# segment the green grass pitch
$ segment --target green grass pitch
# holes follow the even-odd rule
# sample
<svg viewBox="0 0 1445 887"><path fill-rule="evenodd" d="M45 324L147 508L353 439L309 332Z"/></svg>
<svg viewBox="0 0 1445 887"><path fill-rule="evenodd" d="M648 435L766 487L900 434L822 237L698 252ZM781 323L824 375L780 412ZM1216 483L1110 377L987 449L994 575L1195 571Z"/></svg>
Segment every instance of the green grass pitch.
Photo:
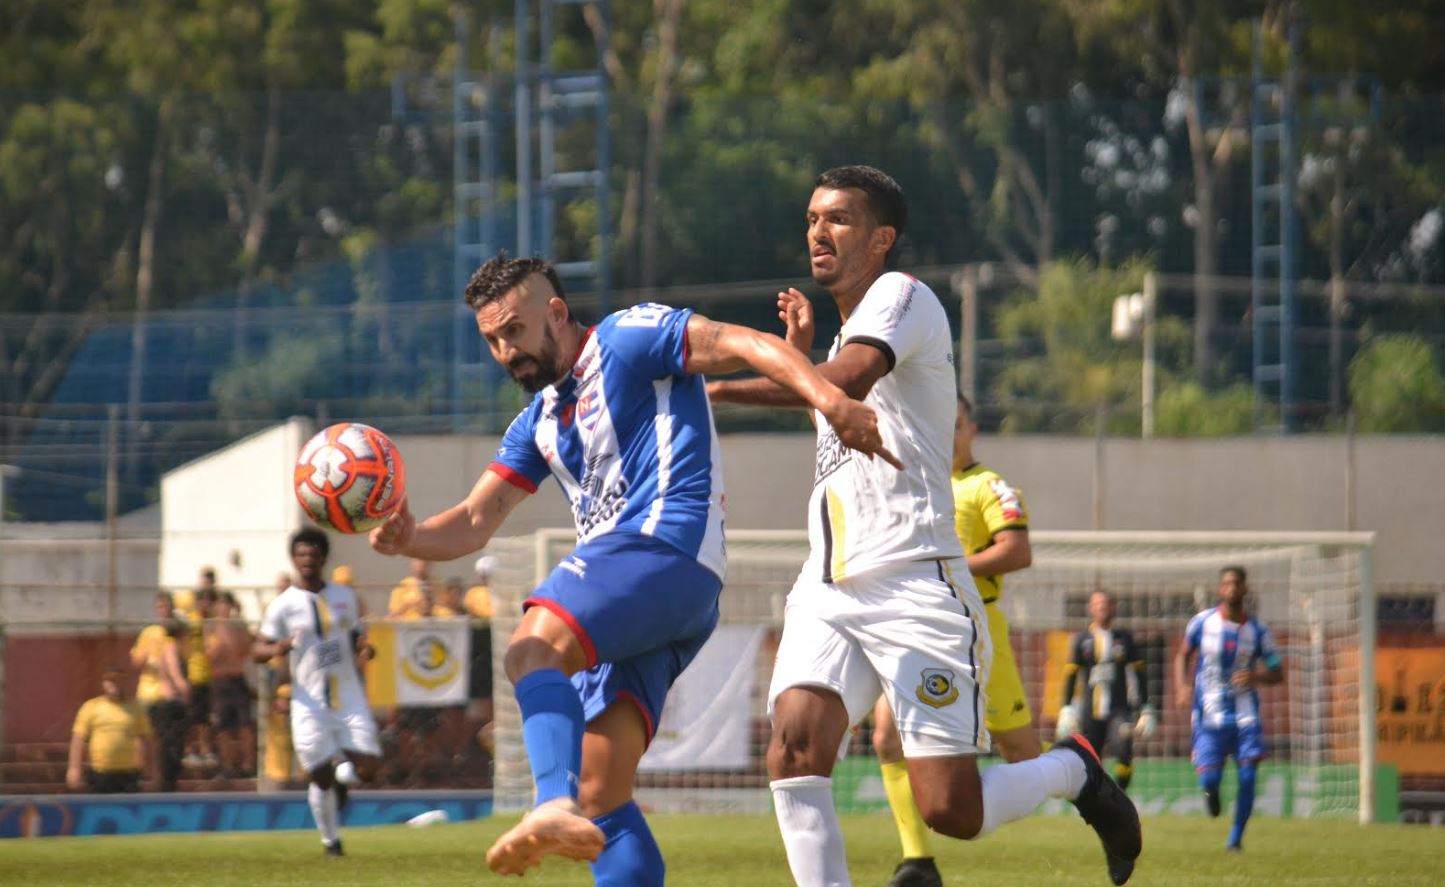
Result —
<svg viewBox="0 0 1445 887"><path fill-rule="evenodd" d="M552 861L515 882L490 875L482 858L492 839L514 821L510 816L416 829L403 826L345 829L346 859L325 859L314 831L9 840L0 845L0 885L307 885L332 883L355 887L441 887L492 882L551 887L592 884L585 865ZM1251 823L1242 855L1223 852L1229 820L1160 817L1145 820L1145 852L1130 884L1214 887L1280 885L1400 887L1441 884L1445 831L1422 826L1359 826L1348 822L1258 819ZM1108 884L1101 852L1091 832L1075 817L1045 816L1014 823L975 845L935 838L941 868L949 887L1028 887ZM668 883L677 887L789 887L791 882L773 819L762 816L656 815L653 823L668 863ZM884 887L896 861L897 845L891 820L881 815L844 817L853 881L860 887Z"/></svg>

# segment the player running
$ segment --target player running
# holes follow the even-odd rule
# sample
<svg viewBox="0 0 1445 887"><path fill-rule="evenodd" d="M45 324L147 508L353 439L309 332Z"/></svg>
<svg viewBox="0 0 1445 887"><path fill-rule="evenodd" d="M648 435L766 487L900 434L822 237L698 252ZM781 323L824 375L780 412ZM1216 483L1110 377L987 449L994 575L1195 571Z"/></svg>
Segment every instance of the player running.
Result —
<svg viewBox="0 0 1445 887"><path fill-rule="evenodd" d="M1186 627L1185 639L1173 660L1176 691L1181 707L1191 710L1192 758L1211 817L1220 815L1220 786L1225 758L1232 755L1236 760L1238 787L1234 822L1228 838L1227 850L1242 850L1242 836L1254 803L1257 763L1266 753L1259 711L1258 686L1278 684L1284 680L1283 666L1269 629L1244 611L1248 588L1246 570L1241 566L1227 566L1221 570L1219 588L1220 606L1195 614ZM1192 683L1188 679L1191 660L1197 653Z"/></svg>
<svg viewBox="0 0 1445 887"><path fill-rule="evenodd" d="M290 554L295 573L293 583L270 602L263 614L252 658L261 663L288 653L292 684L290 711L292 738L296 755L309 778L308 799L327 855L343 856L339 830L339 810L345 806L347 788L374 778L381 756L377 730L358 671L357 661L369 658L373 651L361 633L359 605L353 588L329 584L322 577L330 546L327 536L316 528L303 528L290 538Z"/></svg>
<svg viewBox="0 0 1445 887"><path fill-rule="evenodd" d="M558 481L573 508L579 545L531 595L503 659L523 717L523 735L536 785L536 808L489 849L487 863L498 874L520 874L548 854L592 861L596 884L635 887L663 884L663 858L632 795L635 770L659 719L668 689L714 630L724 569L723 494L719 448L702 374L753 368L817 408L842 444L897 462L881 443L875 415L816 372L808 361L776 337L713 321L689 311L648 303L614 313L589 330L572 317L554 268L540 259L502 257L484 263L467 286L466 298L494 358L535 398L511 424L494 461L460 504L418 523L406 507L371 535L375 550L443 562L483 548L511 511L550 474Z"/></svg>
<svg viewBox="0 0 1445 887"><path fill-rule="evenodd" d="M788 598L770 694L773 731L767 755L776 812L793 876L802 887L851 884L829 777L848 728L869 713L881 691L897 723L914 797L930 829L968 840L1029 813L1048 796L1069 798L1100 836L1114 884L1126 882L1142 846L1137 812L1081 737L1069 738L1036 759L978 770L976 757L990 748L982 710L992 652L983 605L953 526L954 506L949 483L956 386L948 319L934 292L913 277L884 269L906 221L906 204L897 182L874 168L850 165L821 174L807 209L807 237L813 278L832 294L844 322L819 373L877 410L883 441L902 456L903 468L850 455L825 423L818 421L815 484L808 506L810 554ZM796 395L765 379L712 383L713 399L774 406L807 407Z"/></svg>
<svg viewBox="0 0 1445 887"><path fill-rule="evenodd" d="M1059 713L1058 730L1060 736L1080 731L1103 756L1112 752L1115 759L1114 776L1121 788L1127 789L1132 777L1133 738L1149 739L1157 725L1157 713L1147 702L1146 664L1132 635L1126 630L1113 628L1116 606L1112 595L1100 589L1091 595L1087 604L1092 623L1073 637L1063 683L1063 703Z"/></svg>
<svg viewBox="0 0 1445 887"><path fill-rule="evenodd" d="M968 568L981 593L994 652L986 688L985 727L1003 759L1013 762L1037 758L1042 752L1011 644L1007 617L997 603L1002 592L1003 575L1029 567L1031 560L1027 510L1019 490L1009 485L996 471L976 461L971 446L978 433L971 403L960 394L953 432L952 491L955 510L955 530L964 548ZM887 887L941 887L943 881L928 846L928 832L912 795L901 744L887 700L881 698L875 706L873 744L881 764L884 786L899 832L904 856Z"/></svg>

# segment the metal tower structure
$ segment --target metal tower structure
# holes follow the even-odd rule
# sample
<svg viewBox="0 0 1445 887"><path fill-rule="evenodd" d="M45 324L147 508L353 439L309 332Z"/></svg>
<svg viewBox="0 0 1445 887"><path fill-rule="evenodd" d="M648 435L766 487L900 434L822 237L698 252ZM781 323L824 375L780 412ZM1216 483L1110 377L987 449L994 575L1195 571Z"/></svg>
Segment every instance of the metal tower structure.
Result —
<svg viewBox="0 0 1445 887"><path fill-rule="evenodd" d="M1252 265L1251 298L1253 335L1252 362L1256 430L1289 433L1298 430L1304 417L1299 386L1301 372L1296 330L1300 321L1298 295L1298 261L1301 245L1297 193L1299 141L1303 134L1320 129L1359 129L1373 125L1380 113L1381 87L1377 77L1366 75L1300 77L1298 72L1302 34L1301 21L1294 15L1288 26L1286 62L1283 80L1269 79L1263 73L1261 25L1254 24L1250 89ZM1337 325L1344 306L1331 302L1331 323Z"/></svg>
<svg viewBox="0 0 1445 887"><path fill-rule="evenodd" d="M1288 52L1283 82L1265 79L1262 71L1260 23L1254 24L1250 102L1251 138L1251 240L1252 248L1251 313L1253 329L1252 370L1256 430L1294 431L1298 426L1298 358L1296 349L1298 217L1295 200L1297 127L1296 113L1299 24L1296 20L1289 23ZM1278 405L1278 425L1270 421L1268 405Z"/></svg>
<svg viewBox="0 0 1445 887"><path fill-rule="evenodd" d="M502 28L493 21L487 42L492 54L484 71L472 71L468 60L469 24L464 13L456 15L456 65L452 85L454 245L453 290L459 300L453 335L452 411L454 428L474 427L477 413L495 418L496 390L505 384L505 374L492 362L478 340L473 313L459 298L478 265L504 247L517 256L541 255L552 261L569 290L593 294L600 314L609 311L611 233L607 171L611 164L610 83L603 65L610 38L609 0L514 0L515 71L509 76L499 73L498 47L502 44ZM595 42L595 65L582 70L558 71L552 65L558 7L595 6L603 26ZM591 201L595 220L587 255L557 255L557 222L571 206ZM590 141L593 155L579 168L563 168L562 140L573 150ZM505 195L504 150L509 129L513 138L515 203ZM515 213L515 229L508 226L508 210Z"/></svg>
<svg viewBox="0 0 1445 887"><path fill-rule="evenodd" d="M515 85L517 177L517 250L519 255L540 254L552 260L565 284L594 294L602 315L610 309L609 259L612 239L607 174L611 162L610 85L604 64L610 41L610 5L608 0L514 0L517 56ZM590 68L562 71L552 68L557 12L562 7L594 6L603 24L594 42L595 60ZM569 206L590 201L595 206L595 228L587 255L558 256L555 235L559 218ZM564 136L571 147L590 140L592 145L591 165L562 169L558 143ZM531 25L534 11L537 28L536 55L532 54Z"/></svg>

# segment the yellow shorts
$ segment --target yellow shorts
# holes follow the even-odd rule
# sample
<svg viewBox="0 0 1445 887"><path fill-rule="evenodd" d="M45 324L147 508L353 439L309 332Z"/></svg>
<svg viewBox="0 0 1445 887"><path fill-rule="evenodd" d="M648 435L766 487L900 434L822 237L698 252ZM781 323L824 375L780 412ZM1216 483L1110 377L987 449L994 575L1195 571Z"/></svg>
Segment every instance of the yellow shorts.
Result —
<svg viewBox="0 0 1445 887"><path fill-rule="evenodd" d="M1005 732L1029 726L1032 721L1032 715L1009 638L1009 626L1006 616L996 603L989 602L985 606L994 655L986 686L987 702L985 724L990 733Z"/></svg>

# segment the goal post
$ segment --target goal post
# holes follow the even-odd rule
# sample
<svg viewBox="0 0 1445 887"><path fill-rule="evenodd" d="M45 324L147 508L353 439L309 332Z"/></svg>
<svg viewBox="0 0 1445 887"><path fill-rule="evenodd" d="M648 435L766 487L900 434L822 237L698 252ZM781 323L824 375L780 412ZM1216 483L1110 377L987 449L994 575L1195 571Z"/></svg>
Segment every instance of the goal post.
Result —
<svg viewBox="0 0 1445 887"><path fill-rule="evenodd" d="M1144 812L1202 813L1203 805L1189 760L1189 715L1177 706L1168 668L1190 617L1216 603L1218 572L1226 565L1241 565L1249 572L1250 609L1275 635L1286 667L1284 684L1262 689L1262 715L1271 756L1260 772L1259 812L1283 816L1357 816L1361 822L1373 822L1375 754L1375 598L1371 557L1374 539L1371 533L1284 532L1033 531L1033 566L1008 577L1000 604L1009 621L1011 640L1041 737L1049 739L1062 697L1063 662L1071 635L1087 626L1086 602L1094 590L1108 590L1118 602L1117 626L1132 631L1145 654L1148 695L1163 716L1155 736L1135 743L1135 775L1130 790ZM728 567L718 632L677 684L639 777L639 797L653 810L767 811L770 804L763 758L767 737L766 693L787 595L808 550L803 531L732 531L727 535ZM573 549L572 530L541 530L530 536L495 540L488 549L499 561L494 581L495 804L498 811L524 809L531 804L532 788L515 700L502 663L506 640L519 622L522 599ZM858 732L834 774L835 796L842 811L881 809L887 804L865 730ZM690 742L690 733L706 732L710 743ZM1226 802L1234 780L1226 776Z"/></svg>

